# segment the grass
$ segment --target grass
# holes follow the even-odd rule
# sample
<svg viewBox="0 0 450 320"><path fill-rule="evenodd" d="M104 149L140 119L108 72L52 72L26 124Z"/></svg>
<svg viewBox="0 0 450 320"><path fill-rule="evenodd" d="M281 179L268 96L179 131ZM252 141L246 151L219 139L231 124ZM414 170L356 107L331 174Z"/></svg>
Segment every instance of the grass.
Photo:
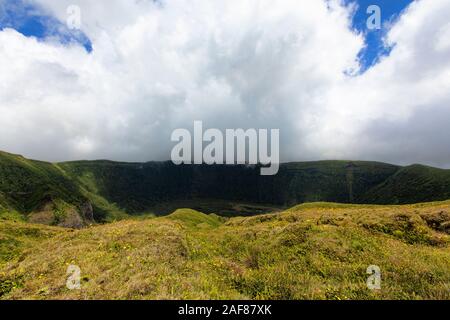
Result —
<svg viewBox="0 0 450 320"><path fill-rule="evenodd" d="M395 204L417 203L430 201L431 199L438 200L450 199L450 170L439 169L421 165L414 165L402 168L383 182L370 190L360 200L364 203Z"/></svg>
<svg viewBox="0 0 450 320"><path fill-rule="evenodd" d="M107 161L81 161L58 163L50 163L26 159L21 156L0 151L0 217L10 216L12 212L23 215L23 220L38 213L40 221L50 222L64 220L64 213L59 212L52 218L44 208L52 203L63 202L79 213L82 220L85 216L83 209L92 207L92 219L99 223L112 222L134 215L167 215L179 208L189 208L208 213L215 213L226 217L251 215L274 212L300 203L321 201L345 203L388 204L405 204L450 199L450 171L418 165L403 167L376 162L354 161L327 161L286 163L281 165L279 174L275 176L261 176L259 166L195 166L185 165L177 166L169 162L127 163ZM79 225L79 220L72 213L74 225ZM83 221L84 225L93 221Z"/></svg>
<svg viewBox="0 0 450 320"><path fill-rule="evenodd" d="M76 230L33 225L23 222L0 221L0 299L338 299L450 299L450 202L438 202L425 205L387 206L343 205L323 203L301 205L283 212L249 217L222 218L213 214L208 215L189 209L181 209L166 217L137 218ZM373 291L366 287L366 270L371 264L381 267L382 289ZM65 287L67 266L77 264L81 269L81 290L70 290Z"/></svg>

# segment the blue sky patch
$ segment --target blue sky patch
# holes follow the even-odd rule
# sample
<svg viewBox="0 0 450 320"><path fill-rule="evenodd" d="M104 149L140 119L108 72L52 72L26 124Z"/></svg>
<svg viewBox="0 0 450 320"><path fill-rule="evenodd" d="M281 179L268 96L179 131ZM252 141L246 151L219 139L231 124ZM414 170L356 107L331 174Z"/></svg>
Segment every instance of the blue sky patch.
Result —
<svg viewBox="0 0 450 320"><path fill-rule="evenodd" d="M40 8L32 5L22 0L0 0L0 30L7 28L11 28L16 30L26 36L30 37L34 37L40 40L44 40L50 38L55 38L60 42L64 44L76 43L82 45L88 53L92 51L92 44L85 34L80 31L72 30L55 18L48 15Z"/></svg>
<svg viewBox="0 0 450 320"><path fill-rule="evenodd" d="M388 56L393 48L386 47L383 40L388 30L385 25L390 22L395 21L402 13L414 0L344 0L347 4L356 2L358 7L353 19L353 28L364 34L366 41L366 47L360 52L358 57L361 63L361 68L360 72L362 73L374 65L378 63L383 56ZM367 11L368 7L372 5L378 5L381 10L381 18L382 28L378 30L369 30L367 27L367 19L371 16Z"/></svg>
<svg viewBox="0 0 450 320"><path fill-rule="evenodd" d="M80 31L69 30L66 25L62 23L55 18L43 13L44 11L24 0L0 0L0 30L8 27L16 30L26 36L32 36L38 39L44 39L52 37L58 39L62 44L75 43L81 44L88 52L92 52L92 42ZM361 73L378 63L381 57L389 55L392 48L386 47L383 42L383 38L388 30L384 26L379 30L368 30L366 23L369 16L366 9L371 5L378 5L381 9L381 20L383 25L396 19L413 0L344 0L346 4L353 3L357 3L358 8L353 18L353 28L359 32L364 34L366 41L366 47L360 52L358 57L361 63Z"/></svg>

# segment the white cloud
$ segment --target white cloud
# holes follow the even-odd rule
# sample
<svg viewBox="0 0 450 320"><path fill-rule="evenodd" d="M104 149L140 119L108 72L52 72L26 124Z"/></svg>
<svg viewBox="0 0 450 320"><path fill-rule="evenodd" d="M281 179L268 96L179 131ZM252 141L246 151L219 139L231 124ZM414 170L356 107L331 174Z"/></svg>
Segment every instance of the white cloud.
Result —
<svg viewBox="0 0 450 320"><path fill-rule="evenodd" d="M385 160L403 163L420 162L443 166L450 166L450 151L446 137L450 137L450 128L442 123L450 119L450 48L437 47L435 43L441 43L450 12L450 3L446 1L430 1L424 0L414 3L388 33L387 42L395 46L390 56L360 77L346 80L331 90L327 103L328 108L321 123L332 124L328 130L319 131L314 143L326 142L322 152L328 152L328 157L344 157ZM338 140L338 146L332 145Z"/></svg>
<svg viewBox="0 0 450 320"><path fill-rule="evenodd" d="M443 0L422 0L413 5L388 34L387 41L397 44L390 56L361 76L349 77L344 72L358 68L356 56L364 45L362 36L350 31L351 8L338 5L339 1L284 0L276 3L266 0L226 1L193 0L163 1L162 5L152 1L95 1L79 0L83 30L92 41L94 51L88 55L82 47L68 46L27 38L8 28L0 33L0 148L40 159L61 160L80 158L105 158L140 161L169 159L171 146L170 133L175 127L191 128L194 120L203 120L208 127L229 128L281 128L283 161L325 158L355 158L402 162L423 162L442 165L450 165L450 149L443 136L450 136L450 126L435 128L433 122L450 118L450 47L447 42L450 2ZM43 7L62 21L66 20L66 9L73 1L39 0Z"/></svg>

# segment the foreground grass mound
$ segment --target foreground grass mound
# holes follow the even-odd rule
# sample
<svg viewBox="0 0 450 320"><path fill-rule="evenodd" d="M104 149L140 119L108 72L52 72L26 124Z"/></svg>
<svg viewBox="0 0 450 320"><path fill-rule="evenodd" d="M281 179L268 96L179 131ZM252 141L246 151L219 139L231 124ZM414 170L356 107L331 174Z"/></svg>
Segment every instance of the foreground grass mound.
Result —
<svg viewBox="0 0 450 320"><path fill-rule="evenodd" d="M225 219L214 215L208 215L192 210L178 210L170 216L143 220L134 219L77 230L32 225L22 222L0 221L0 299L450 299L450 202L439 203L404 206L361 206L326 204L312 204L302 205L281 213L242 218ZM68 265L77 265L81 270L81 290L69 290L66 286ZM369 290L365 282L369 276L366 271L371 264L381 268L381 290Z"/></svg>

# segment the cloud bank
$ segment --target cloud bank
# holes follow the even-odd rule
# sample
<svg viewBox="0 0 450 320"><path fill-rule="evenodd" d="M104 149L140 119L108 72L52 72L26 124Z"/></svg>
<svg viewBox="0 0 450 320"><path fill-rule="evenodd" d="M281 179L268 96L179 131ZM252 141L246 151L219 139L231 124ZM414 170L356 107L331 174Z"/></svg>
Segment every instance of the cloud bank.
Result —
<svg viewBox="0 0 450 320"><path fill-rule="evenodd" d="M78 0L82 15L82 30L92 43L93 51L89 54L80 44L62 44L50 38L44 41L24 36L13 29L0 30L0 149L44 160L107 159L131 161L168 160L173 143L169 139L175 128L192 128L194 120L202 120L207 128L279 128L281 136L281 160L351 159L376 160L405 164L417 162L450 167L450 37L450 2L446 0L420 0L413 3L387 33L386 42L393 47L392 53L361 75L358 54L364 47L364 37L351 28L353 8L338 1L283 0L274 2L269 0L217 1L202 0L142 1L113 0L98 1ZM41 9L64 22L67 18L66 8L74 1L37 0Z"/></svg>

